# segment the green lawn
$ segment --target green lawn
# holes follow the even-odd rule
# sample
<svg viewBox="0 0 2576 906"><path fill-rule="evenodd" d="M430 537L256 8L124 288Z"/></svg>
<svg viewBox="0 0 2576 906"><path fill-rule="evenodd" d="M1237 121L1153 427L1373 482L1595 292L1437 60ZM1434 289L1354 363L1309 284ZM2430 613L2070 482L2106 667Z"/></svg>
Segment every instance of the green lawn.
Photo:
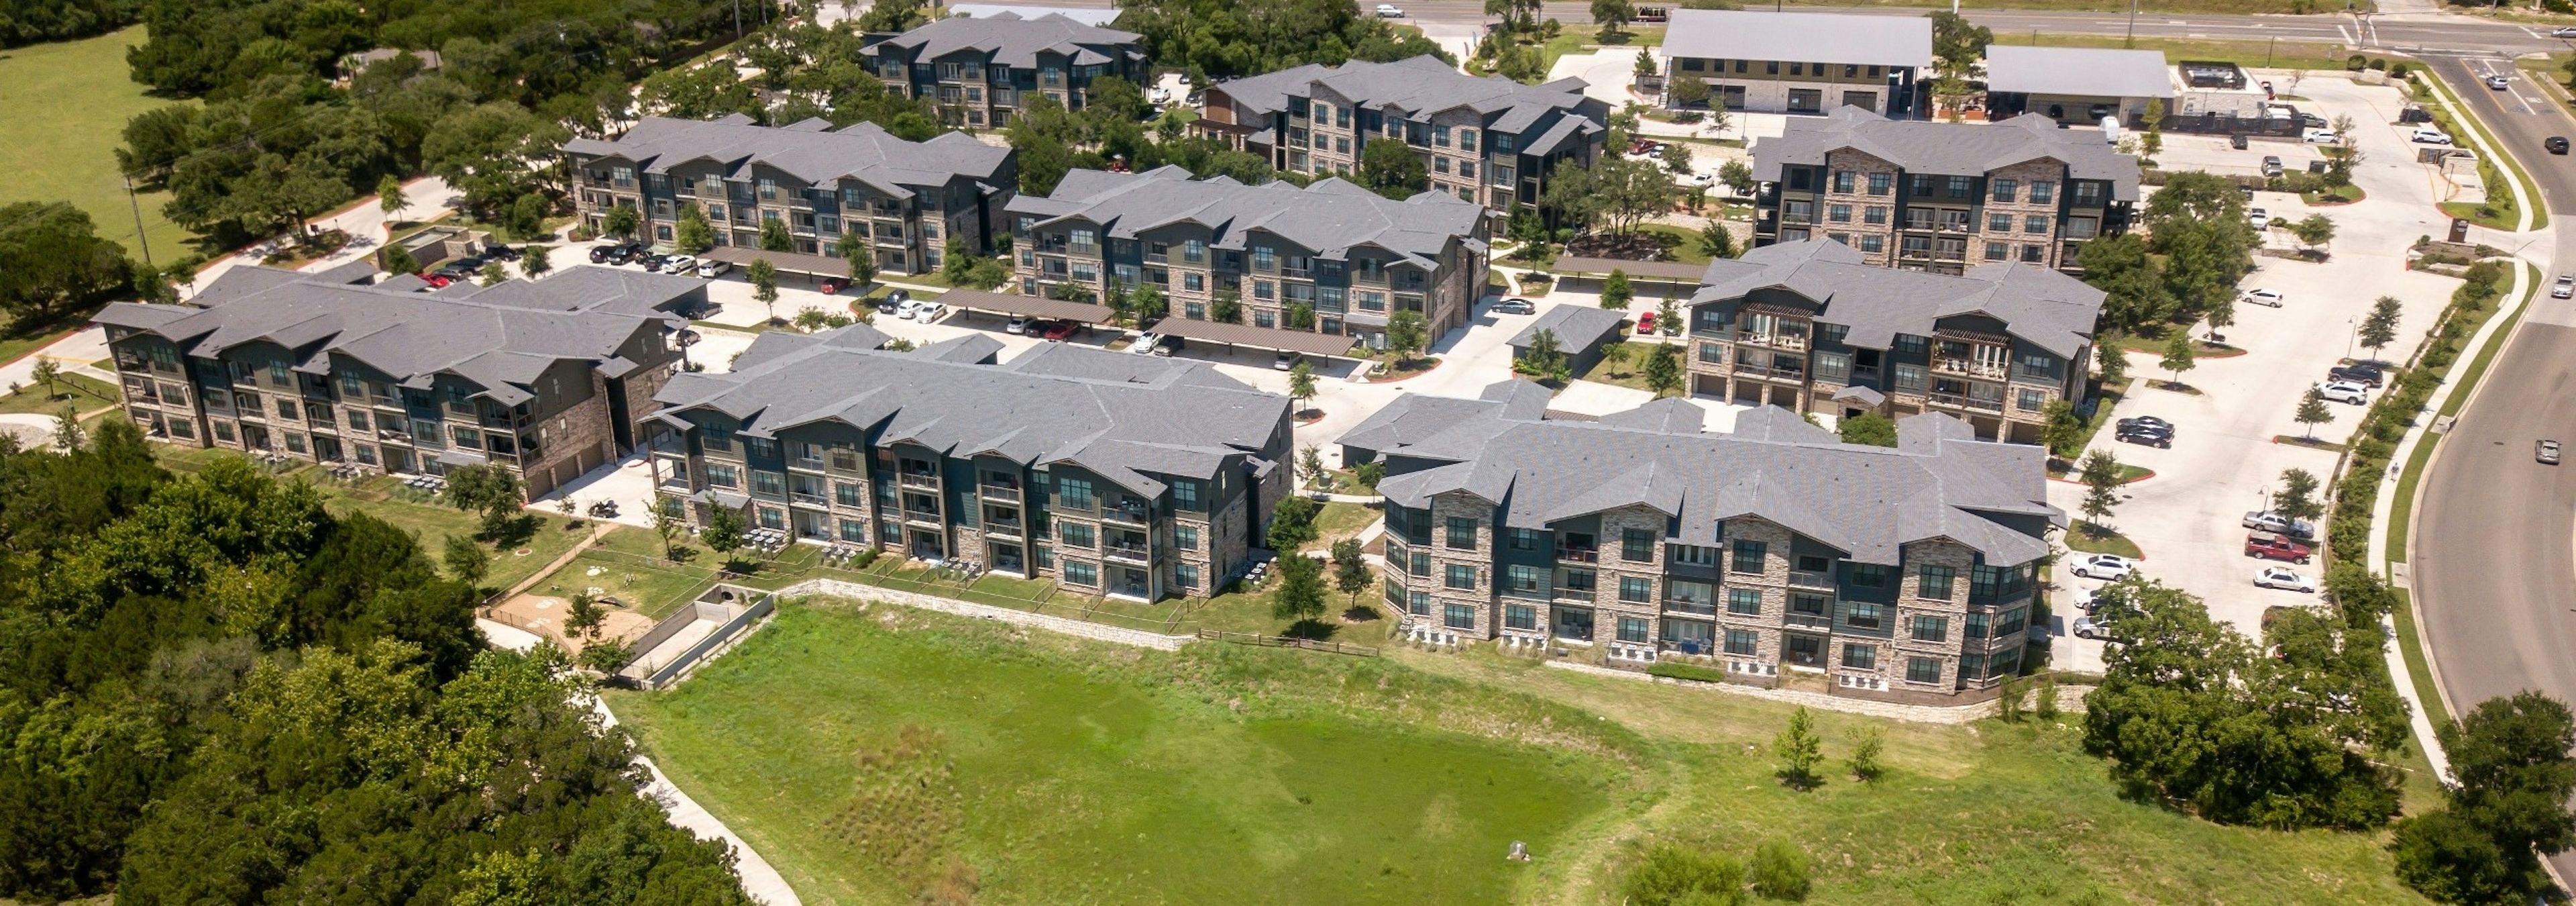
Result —
<svg viewBox="0 0 2576 906"><path fill-rule="evenodd" d="M1788 718L1788 706L1706 690L1571 673L1492 653L1430 654L1395 645L1376 659L1203 643L1176 653L1138 651L931 614L824 603L789 603L775 624L670 693L610 692L610 703L670 778L742 834L812 903L910 903L945 877L974 877L983 903L1616 903L1615 881L1648 842L1675 841L1745 856L1764 837L1786 837L1815 858L1814 903L2424 903L2395 882L2383 834L2281 833L2219 826L2118 796L2099 761L2081 754L2078 722L1928 726L1817 712L1828 782L1809 794L1779 786L1766 748ZM1841 766L1864 729L1884 733L1887 776L1873 785L1850 781ZM1533 862L1501 859L1510 840L1527 841Z"/></svg>
<svg viewBox="0 0 2576 906"><path fill-rule="evenodd" d="M139 25L111 34L84 40L35 45L0 51L0 121L10 139L0 144L0 204L28 201L68 201L88 213L103 236L123 244L140 259L134 215L113 157L128 118L172 102L145 96L144 87L130 79L125 49L145 42L146 29ZM149 193L139 196L145 233L155 260L166 263L190 251L186 244L197 237L159 214L167 194Z"/></svg>

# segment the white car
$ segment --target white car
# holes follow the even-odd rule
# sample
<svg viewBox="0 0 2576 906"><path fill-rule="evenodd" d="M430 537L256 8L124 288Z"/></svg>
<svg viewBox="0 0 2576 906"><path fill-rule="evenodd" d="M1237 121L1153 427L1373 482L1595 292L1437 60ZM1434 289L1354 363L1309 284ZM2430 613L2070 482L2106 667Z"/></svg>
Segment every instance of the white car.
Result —
<svg viewBox="0 0 2576 906"><path fill-rule="evenodd" d="M696 270L697 275L702 278L715 278L728 272L732 266L729 262L711 259L699 261Z"/></svg>
<svg viewBox="0 0 2576 906"><path fill-rule="evenodd" d="M2306 593L2314 593L2317 589L2315 581L2311 578L2290 569L2278 567L2265 567L2256 573L2253 580L2255 585L2262 588L2288 590Z"/></svg>
<svg viewBox="0 0 2576 906"><path fill-rule="evenodd" d="M2335 144L2341 141L2340 136L2331 129L2319 128L2306 130L2303 136L2304 142L2319 144Z"/></svg>
<svg viewBox="0 0 2576 906"><path fill-rule="evenodd" d="M2117 581L2134 573L2136 569L2135 561L2119 555L2097 554L2086 556L2077 561L2071 570L2077 576L2108 581Z"/></svg>
<svg viewBox="0 0 2576 906"><path fill-rule="evenodd" d="M2560 274L2552 285L2551 294L2552 298L2563 299L2576 297L2576 275Z"/></svg>
<svg viewBox="0 0 2576 906"><path fill-rule="evenodd" d="M925 324L935 322L947 312L943 304L935 300L923 300L916 303L912 313L912 319Z"/></svg>
<svg viewBox="0 0 2576 906"><path fill-rule="evenodd" d="M2368 388L2362 384L2340 381L2331 381L2318 384L2317 388L2324 399L2331 401L2348 403L2356 405L2367 405Z"/></svg>
<svg viewBox="0 0 2576 906"><path fill-rule="evenodd" d="M1004 328L1006 333L1017 335L1025 335L1033 320L1027 316L1021 315L1011 317Z"/></svg>
<svg viewBox="0 0 2576 906"><path fill-rule="evenodd" d="M1407 14L1401 8L1388 4L1381 3L1375 6L1375 14L1382 18L1403 18Z"/></svg>
<svg viewBox="0 0 2576 906"><path fill-rule="evenodd" d="M2430 127L2417 127L2409 135L2411 141L2417 143L2439 145L2448 145L2452 143L2452 139L2448 135L2437 129Z"/></svg>
<svg viewBox="0 0 2576 906"><path fill-rule="evenodd" d="M2277 308L2282 307L2286 297L2276 290L2257 288L2244 291L2239 298L2238 302Z"/></svg>
<svg viewBox="0 0 2576 906"><path fill-rule="evenodd" d="M665 262L661 272L668 274L686 274L694 272L698 269L700 262L692 256L686 255L679 255Z"/></svg>

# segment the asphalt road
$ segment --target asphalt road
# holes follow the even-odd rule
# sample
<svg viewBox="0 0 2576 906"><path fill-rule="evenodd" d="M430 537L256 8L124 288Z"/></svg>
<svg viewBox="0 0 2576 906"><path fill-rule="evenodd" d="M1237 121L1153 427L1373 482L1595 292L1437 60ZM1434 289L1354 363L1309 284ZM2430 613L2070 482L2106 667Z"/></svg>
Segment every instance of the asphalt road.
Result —
<svg viewBox="0 0 2576 906"><path fill-rule="evenodd" d="M2546 466L2535 462L2535 441L2551 437L2576 447L2576 301L2549 299L2544 293L2529 312L2439 448L2419 488L2420 504L2410 541L2411 584L2444 694L2454 714L2490 698L2533 688L2565 701L2576 701L2576 465ZM2540 184L2558 236L2552 259L2560 271L2576 269L2576 230L2566 226L2576 214L2576 160L2546 153L2541 142L2553 135L2576 136L2576 121L2536 87L2517 79L2509 92L2486 89L2479 79L2508 65L2490 58L2423 56ZM2576 853L2552 860L2561 877L2576 877Z"/></svg>

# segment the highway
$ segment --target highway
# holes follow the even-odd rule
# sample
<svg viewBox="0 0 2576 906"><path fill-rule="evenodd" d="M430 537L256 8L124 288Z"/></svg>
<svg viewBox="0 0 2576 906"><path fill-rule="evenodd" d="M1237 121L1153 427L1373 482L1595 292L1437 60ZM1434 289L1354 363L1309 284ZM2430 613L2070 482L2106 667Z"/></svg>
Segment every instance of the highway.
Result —
<svg viewBox="0 0 2576 906"><path fill-rule="evenodd" d="M2541 295L2437 450L2419 489L2418 513L2410 538L2410 581L2427 643L2453 714L2490 698L2531 688L2576 703L2576 465L2546 466L2535 462L2535 441L2554 437L2576 449L2576 302ZM2488 90L2479 81L2489 71L2511 71L2499 60L2427 53L2424 58L2539 182L2558 237L2550 259L2564 269L2576 262L2576 233L2562 218L2576 218L2576 160L2546 153L2541 143L2551 135L2576 137L2576 122L2536 87L2517 80L2510 92ZM2576 877L2576 853L2552 860L2562 877Z"/></svg>

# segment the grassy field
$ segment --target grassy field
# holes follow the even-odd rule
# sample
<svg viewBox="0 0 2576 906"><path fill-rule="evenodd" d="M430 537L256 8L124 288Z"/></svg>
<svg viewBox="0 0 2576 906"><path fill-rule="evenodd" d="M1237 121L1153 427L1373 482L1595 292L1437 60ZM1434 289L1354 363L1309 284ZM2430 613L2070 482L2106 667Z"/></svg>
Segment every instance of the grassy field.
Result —
<svg viewBox="0 0 2576 906"><path fill-rule="evenodd" d="M88 213L103 236L121 243L140 258L134 217L112 156L128 118L171 102L146 96L143 87L129 78L125 49L145 42L145 27L136 26L111 34L84 40L27 46L0 51L0 122L9 140L0 141L0 171L10 175L0 181L0 204L28 201L68 201ZM166 262L185 254L195 235L160 216L167 194L149 193L140 196L142 217L155 260Z"/></svg>
<svg viewBox="0 0 2576 906"><path fill-rule="evenodd" d="M611 704L672 779L753 843L809 903L906 903L972 879L981 903L1616 903L1615 881L1647 843L1671 841L1744 855L1764 837L1786 837L1816 858L1815 903L2424 903L2394 881L2382 834L2281 833L2224 827L2119 797L2068 716L2053 722L1936 727L1818 712L1829 779L1803 795L1778 785L1766 747L1788 718L1787 706L1699 689L1580 674L1486 653L1429 654L1398 647L1375 659L1200 643L1177 653L1142 652L932 614L806 602L784 607L779 622L671 693L611 693ZM1841 766L1862 731L1884 733L1888 774L1874 785L1850 781ZM1527 841L1535 861L1515 865L1500 858L1510 840Z"/></svg>

